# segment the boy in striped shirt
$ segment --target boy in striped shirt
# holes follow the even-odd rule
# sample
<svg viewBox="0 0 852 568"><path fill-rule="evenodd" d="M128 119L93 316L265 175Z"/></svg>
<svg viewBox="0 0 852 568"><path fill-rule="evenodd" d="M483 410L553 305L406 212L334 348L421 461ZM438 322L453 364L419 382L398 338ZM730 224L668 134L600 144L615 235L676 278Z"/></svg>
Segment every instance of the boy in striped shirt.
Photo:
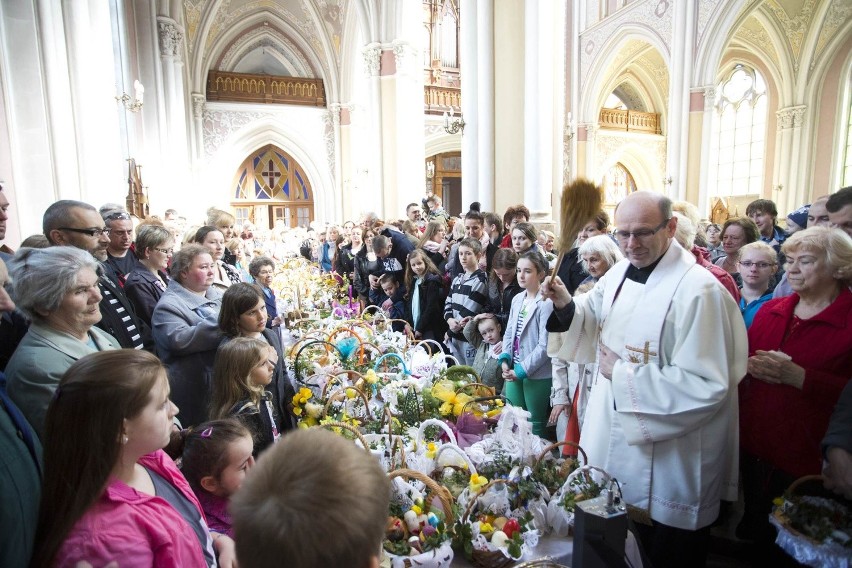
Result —
<svg viewBox="0 0 852 568"><path fill-rule="evenodd" d="M479 268L479 258L482 253L482 245L478 240L471 238L464 238L458 246L459 261L464 272L458 275L452 282L450 291L445 302L444 317L448 324L449 329L446 342L451 352L461 364L471 365L474 359L476 350L465 338L463 334L464 327L471 318L482 312L487 301L487 277L484 271Z"/></svg>

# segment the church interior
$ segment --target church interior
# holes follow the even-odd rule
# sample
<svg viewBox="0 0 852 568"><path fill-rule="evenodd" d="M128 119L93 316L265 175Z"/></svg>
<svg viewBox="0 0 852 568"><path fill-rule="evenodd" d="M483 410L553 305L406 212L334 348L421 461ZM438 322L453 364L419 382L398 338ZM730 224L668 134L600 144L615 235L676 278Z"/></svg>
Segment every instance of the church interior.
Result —
<svg viewBox="0 0 852 568"><path fill-rule="evenodd" d="M450 214L462 214L472 201L499 213L517 202L528 205L535 223L557 223L559 195L565 184L579 175L603 185L608 209L635 189L651 189L695 204L703 216L717 220L744 213L746 203L758 198L773 199L782 215L852 182L852 4L844 0L579 0L573 2L449 0L74 0L10 0L0 3L0 180L12 205L6 242L14 250L26 236L40 232L41 212L57 199L125 203L156 215L171 207L189 219L200 219L210 205L229 209L241 221L271 228L276 221L292 226L356 219L368 209L388 218L402 217L406 203L419 202L429 190L441 196Z"/></svg>

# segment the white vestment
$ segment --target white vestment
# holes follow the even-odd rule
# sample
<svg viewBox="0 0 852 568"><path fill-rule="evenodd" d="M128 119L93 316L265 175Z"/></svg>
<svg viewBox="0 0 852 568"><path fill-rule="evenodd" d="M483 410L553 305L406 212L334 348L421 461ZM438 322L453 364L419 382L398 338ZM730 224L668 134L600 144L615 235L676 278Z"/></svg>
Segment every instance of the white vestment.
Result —
<svg viewBox="0 0 852 568"><path fill-rule="evenodd" d="M599 376L590 396L579 443L588 454L590 464L603 468L620 481L627 504L646 510L654 520L673 527L694 530L711 524L717 517L720 498L736 501L738 466L738 408L737 385L746 372L748 342L743 319L731 295L674 240L644 285L623 278L630 264L626 259L613 266L589 293L574 298L575 315L567 332L550 334L548 352L551 356L579 363L597 362L598 340L622 357L614 366L611 381Z"/></svg>

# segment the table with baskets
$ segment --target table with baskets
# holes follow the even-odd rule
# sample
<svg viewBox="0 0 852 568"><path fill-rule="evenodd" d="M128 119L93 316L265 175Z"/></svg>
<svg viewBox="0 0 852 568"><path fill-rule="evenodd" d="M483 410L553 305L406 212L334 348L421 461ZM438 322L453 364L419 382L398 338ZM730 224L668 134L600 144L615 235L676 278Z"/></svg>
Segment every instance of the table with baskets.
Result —
<svg viewBox="0 0 852 568"><path fill-rule="evenodd" d="M507 403L469 367L457 364L435 341L419 341L375 310L353 317L340 311L334 316L291 322L287 362L296 386L293 407L301 426L327 428L353 441L376 458L390 477L393 491L382 565L396 568L466 566L497 568L512 566L570 566L574 504L613 487L608 473L587 465L584 451L572 443L553 444L533 434L528 412Z"/></svg>

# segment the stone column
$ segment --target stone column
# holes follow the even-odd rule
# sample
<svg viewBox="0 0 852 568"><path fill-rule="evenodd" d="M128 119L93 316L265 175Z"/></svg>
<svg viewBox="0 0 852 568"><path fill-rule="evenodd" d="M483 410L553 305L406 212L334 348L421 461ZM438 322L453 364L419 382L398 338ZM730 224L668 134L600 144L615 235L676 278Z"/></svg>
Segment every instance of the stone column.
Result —
<svg viewBox="0 0 852 568"><path fill-rule="evenodd" d="M552 167L554 156L552 131L554 122L553 93L554 86L552 28L547 5L536 0L525 0L524 47L525 51L524 66L524 187L523 200L531 213L531 220L540 221L552 218L551 197L553 184Z"/></svg>
<svg viewBox="0 0 852 568"><path fill-rule="evenodd" d="M166 166L163 172L162 182L182 186L188 184L189 178L186 166L189 162L190 154L187 143L186 129L185 125L188 117L185 106L185 90L183 76L184 30L173 19L158 15L157 21L163 82L163 101L165 109L166 131L167 142L161 148L163 162Z"/></svg>
<svg viewBox="0 0 852 568"><path fill-rule="evenodd" d="M703 111L701 115L701 128L700 145L699 168L697 180L698 186L698 196L696 204L701 214L709 218L712 201L710 193L712 188L708 188L708 180L710 164L710 152L712 141L715 97L716 99L716 85L707 85L696 92L703 97Z"/></svg>
<svg viewBox="0 0 852 568"><path fill-rule="evenodd" d="M494 6L492 2L481 2L477 8L476 20L477 92L476 108L477 116L477 159L478 181L478 200L481 204L482 211L493 211L495 200L495 131L494 120L495 114L494 65ZM467 93L463 93L463 100L465 100Z"/></svg>
<svg viewBox="0 0 852 568"><path fill-rule="evenodd" d="M671 46L672 56L667 126L667 157L665 177L671 175L672 181L667 190L668 196L676 200L686 199L688 143L689 135L690 79L692 74L693 53L696 42L696 2L672 2L673 16L672 24L673 34Z"/></svg>
<svg viewBox="0 0 852 568"><path fill-rule="evenodd" d="M367 118L371 151L361 154L369 158L365 162L358 165L358 173L356 181L356 187L365 198L357 214L372 210L380 215L384 215L383 166L382 106L381 101L380 65L382 53L381 43L371 43L366 46L363 52L366 75L369 79L369 98L370 108L367 114Z"/></svg>
<svg viewBox="0 0 852 568"><path fill-rule="evenodd" d="M203 115L206 104L206 96L202 93L192 93L193 113L193 138L195 141L194 155L195 161L199 162L203 160L204 156L203 139Z"/></svg>
<svg viewBox="0 0 852 568"><path fill-rule="evenodd" d="M807 107L803 105L796 105L783 108L776 111L778 122L775 168L775 176L771 198L776 202L780 217L794 210L806 201L809 192L802 184L800 172L802 168L800 156L808 155L803 138L803 127L805 123Z"/></svg>
<svg viewBox="0 0 852 568"><path fill-rule="evenodd" d="M481 201L479 159L480 111L478 107L479 97L479 66L480 62L477 18L479 9L489 2L479 3L475 0L462 0L460 8L460 63L461 67L462 115L465 122L465 130L457 135L462 136L462 181L461 212L451 211L453 215L464 214L472 202ZM488 89L484 84L482 89Z"/></svg>

